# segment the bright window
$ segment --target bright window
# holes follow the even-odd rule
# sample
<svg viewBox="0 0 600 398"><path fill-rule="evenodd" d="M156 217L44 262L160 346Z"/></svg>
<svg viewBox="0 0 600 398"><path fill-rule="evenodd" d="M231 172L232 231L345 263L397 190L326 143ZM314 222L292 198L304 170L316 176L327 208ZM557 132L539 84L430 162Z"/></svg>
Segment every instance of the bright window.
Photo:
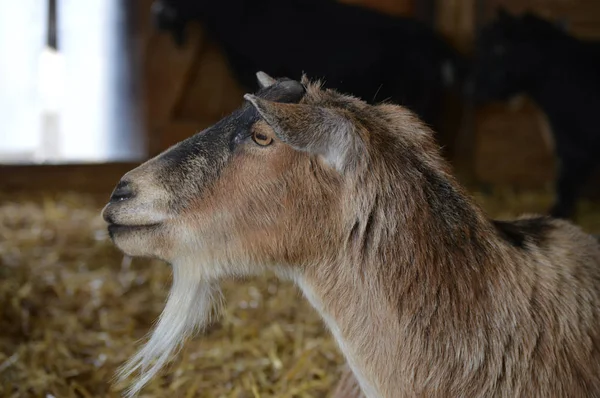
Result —
<svg viewBox="0 0 600 398"><path fill-rule="evenodd" d="M130 52L127 45L126 22L122 0L0 0L0 162L6 163L135 161L145 156L145 145L141 132L134 79L130 65ZM48 31L51 1L56 3L57 49L49 48Z"/></svg>

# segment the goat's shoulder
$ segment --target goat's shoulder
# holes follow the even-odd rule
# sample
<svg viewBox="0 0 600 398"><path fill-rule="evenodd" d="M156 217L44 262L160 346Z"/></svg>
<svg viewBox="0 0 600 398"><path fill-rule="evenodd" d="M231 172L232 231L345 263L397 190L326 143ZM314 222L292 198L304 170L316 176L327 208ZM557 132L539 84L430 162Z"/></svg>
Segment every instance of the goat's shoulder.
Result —
<svg viewBox="0 0 600 398"><path fill-rule="evenodd" d="M510 221L493 220L492 223L501 239L506 245L510 246L520 254L538 264L545 264L556 270L579 273L583 272L592 279L600 281L600 243L597 238L585 232L578 226L568 221L539 215L525 215L517 219Z"/></svg>
<svg viewBox="0 0 600 398"><path fill-rule="evenodd" d="M514 220L507 221L503 220L492 220L492 224L501 238L507 243L512 246L520 249L524 249L528 246L534 245L537 246L543 245L547 242L552 230L556 228L555 220L547 216L527 215Z"/></svg>
<svg viewBox="0 0 600 398"><path fill-rule="evenodd" d="M559 219L544 215L532 214L526 214L512 220L491 220L492 224L501 238L505 241L513 246L521 248L525 248L525 246L549 247L559 245L570 245L575 243L597 250L599 241L591 235L585 232L578 226L567 220Z"/></svg>

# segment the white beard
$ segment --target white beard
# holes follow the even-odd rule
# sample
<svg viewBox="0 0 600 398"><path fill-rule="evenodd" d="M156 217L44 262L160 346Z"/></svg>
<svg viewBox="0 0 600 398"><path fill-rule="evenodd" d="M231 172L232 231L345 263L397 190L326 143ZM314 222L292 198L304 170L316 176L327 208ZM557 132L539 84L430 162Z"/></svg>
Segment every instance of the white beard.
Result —
<svg viewBox="0 0 600 398"><path fill-rule="evenodd" d="M139 392L160 370L184 341L188 337L204 327L210 322L214 302L220 303L221 294L217 282L203 281L197 274L191 275L188 267L173 264L173 282L166 305L150 338L146 343L117 373L120 382L139 370L139 374L134 382L124 394L129 398L136 396Z"/></svg>

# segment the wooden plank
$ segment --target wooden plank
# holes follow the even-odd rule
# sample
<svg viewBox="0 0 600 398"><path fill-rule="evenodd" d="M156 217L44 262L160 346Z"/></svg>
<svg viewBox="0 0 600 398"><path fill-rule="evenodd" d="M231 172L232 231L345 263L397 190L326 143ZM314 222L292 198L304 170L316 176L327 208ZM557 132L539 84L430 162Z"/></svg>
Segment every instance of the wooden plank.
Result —
<svg viewBox="0 0 600 398"><path fill-rule="evenodd" d="M198 24L191 24L187 44L182 48L176 47L171 36L164 33L154 34L150 40L146 63L145 74L148 99L149 125L159 125L169 120L172 116L173 107L184 89L191 68L195 66L193 62L199 51L204 39L204 35Z"/></svg>
<svg viewBox="0 0 600 398"><path fill-rule="evenodd" d="M436 17L435 26L447 39L461 51L468 54L472 49L475 27L475 0L437 0L436 5Z"/></svg>
<svg viewBox="0 0 600 398"><path fill-rule="evenodd" d="M105 163L103 164L72 164L50 165L0 165L0 190L4 192L28 190L33 191L70 191L103 193L110 194L121 177L130 170L138 166L138 163Z"/></svg>
<svg viewBox="0 0 600 398"><path fill-rule="evenodd" d="M196 59L200 56L202 46L204 42L204 34L199 24L190 24L188 32L188 40L183 48L178 48L170 35L163 33L154 33L149 40L147 52L144 64L144 72L146 127L149 135L150 145L150 153L155 154L161 150L160 143L161 139L160 132L174 117L173 113L176 105L189 83L190 76L194 74L196 69Z"/></svg>
<svg viewBox="0 0 600 398"><path fill-rule="evenodd" d="M243 96L246 91L241 86L234 77L224 56L218 45L212 42L207 42L206 47L198 61L185 89L181 92L181 96L173 116L173 120L186 121L211 120L215 122L235 109L243 102Z"/></svg>
<svg viewBox="0 0 600 398"><path fill-rule="evenodd" d="M151 11L151 7L155 0L139 0L135 2L134 11L133 19L135 27L135 36L136 46L134 47L139 48L142 59L146 58L150 40L155 33L155 29L152 22Z"/></svg>

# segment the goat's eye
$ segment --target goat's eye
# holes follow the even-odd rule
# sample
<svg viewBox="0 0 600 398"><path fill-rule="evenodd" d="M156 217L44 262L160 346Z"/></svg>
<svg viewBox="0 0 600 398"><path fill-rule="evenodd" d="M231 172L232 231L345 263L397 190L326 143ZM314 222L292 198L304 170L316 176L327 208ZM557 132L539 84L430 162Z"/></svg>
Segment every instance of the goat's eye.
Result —
<svg viewBox="0 0 600 398"><path fill-rule="evenodd" d="M273 138L270 137L262 133L254 131L252 135L252 138L254 142L261 146L266 146L270 145L273 141Z"/></svg>

